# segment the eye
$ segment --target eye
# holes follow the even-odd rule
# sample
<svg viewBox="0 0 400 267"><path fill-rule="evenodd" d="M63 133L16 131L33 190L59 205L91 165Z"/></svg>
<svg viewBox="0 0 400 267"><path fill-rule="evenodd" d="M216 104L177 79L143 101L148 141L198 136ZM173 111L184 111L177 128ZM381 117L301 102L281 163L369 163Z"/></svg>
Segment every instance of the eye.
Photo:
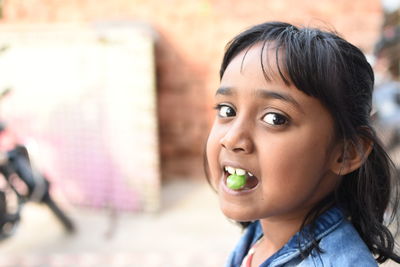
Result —
<svg viewBox="0 0 400 267"><path fill-rule="evenodd" d="M216 108L218 111L218 116L221 117L225 118L228 117L232 117L236 115L236 114L235 110L231 107L227 105L217 105Z"/></svg>
<svg viewBox="0 0 400 267"><path fill-rule="evenodd" d="M264 119L262 120L271 125L283 125L287 123L288 123L288 119L283 115L278 113L268 113L262 118Z"/></svg>

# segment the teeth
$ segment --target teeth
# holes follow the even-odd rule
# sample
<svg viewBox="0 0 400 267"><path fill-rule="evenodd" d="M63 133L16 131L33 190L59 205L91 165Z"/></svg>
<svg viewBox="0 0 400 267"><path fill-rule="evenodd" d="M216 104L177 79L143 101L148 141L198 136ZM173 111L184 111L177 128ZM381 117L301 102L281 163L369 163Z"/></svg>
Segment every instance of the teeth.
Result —
<svg viewBox="0 0 400 267"><path fill-rule="evenodd" d="M226 171L230 174L234 174L235 172L235 168L231 167L226 167Z"/></svg>
<svg viewBox="0 0 400 267"><path fill-rule="evenodd" d="M245 175L246 173L246 171L242 169L236 169L236 174L239 175Z"/></svg>
<svg viewBox="0 0 400 267"><path fill-rule="evenodd" d="M243 169L231 167L232 166L225 166L225 171L226 171L230 174L234 174L236 173L238 175L245 175L246 173L250 176L253 176L253 174Z"/></svg>

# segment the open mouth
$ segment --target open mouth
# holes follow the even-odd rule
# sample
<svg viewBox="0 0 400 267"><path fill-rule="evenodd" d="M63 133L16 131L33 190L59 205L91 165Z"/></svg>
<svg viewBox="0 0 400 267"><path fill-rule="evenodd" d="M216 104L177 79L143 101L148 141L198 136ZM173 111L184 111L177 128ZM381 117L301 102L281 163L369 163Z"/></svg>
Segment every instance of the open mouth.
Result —
<svg viewBox="0 0 400 267"><path fill-rule="evenodd" d="M258 178L248 171L244 170L245 169L235 168L230 166L226 166L224 167L225 179L225 183L227 186L229 188L236 191L240 191L249 190L255 188L258 184L259 182Z"/></svg>

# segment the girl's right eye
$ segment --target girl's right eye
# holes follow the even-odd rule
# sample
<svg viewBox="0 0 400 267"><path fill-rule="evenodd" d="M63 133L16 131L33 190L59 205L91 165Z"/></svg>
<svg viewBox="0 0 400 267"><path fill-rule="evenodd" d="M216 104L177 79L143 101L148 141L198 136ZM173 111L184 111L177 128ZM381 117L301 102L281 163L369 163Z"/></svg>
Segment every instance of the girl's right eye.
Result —
<svg viewBox="0 0 400 267"><path fill-rule="evenodd" d="M218 116L224 118L228 117L232 117L236 115L236 114L235 110L231 107L227 105L223 105L217 105L216 108L218 112Z"/></svg>

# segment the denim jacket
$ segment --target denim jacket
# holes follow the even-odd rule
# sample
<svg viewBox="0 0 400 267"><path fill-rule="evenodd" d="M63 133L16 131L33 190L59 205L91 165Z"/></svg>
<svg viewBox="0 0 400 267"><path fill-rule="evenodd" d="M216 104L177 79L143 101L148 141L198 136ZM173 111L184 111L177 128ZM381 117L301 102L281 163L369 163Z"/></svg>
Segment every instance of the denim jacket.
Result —
<svg viewBox="0 0 400 267"><path fill-rule="evenodd" d="M310 267L314 266L319 267L323 266L328 267L340 267L361 266L365 267L378 266L370 251L360 237L358 233L352 225L344 216L339 208L334 207L321 215L316 221L316 225L314 231L315 238L319 243L320 253L314 248L304 259L301 255L301 251L299 248L299 239L302 251L306 251L312 246L312 240L307 240L304 238L300 238L300 232L296 233L283 247L260 265L260 267L272 267L283 266L287 267L292 266ZM247 229L229 258L226 267L239 267L251 246L263 235L262 229L259 221L254 221Z"/></svg>

